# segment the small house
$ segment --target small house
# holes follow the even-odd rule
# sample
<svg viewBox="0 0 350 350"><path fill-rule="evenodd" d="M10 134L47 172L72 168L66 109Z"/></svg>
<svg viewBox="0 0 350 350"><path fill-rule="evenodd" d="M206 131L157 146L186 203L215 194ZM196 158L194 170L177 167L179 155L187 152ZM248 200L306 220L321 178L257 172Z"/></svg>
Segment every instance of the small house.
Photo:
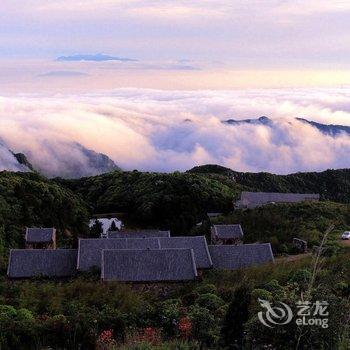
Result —
<svg viewBox="0 0 350 350"><path fill-rule="evenodd" d="M230 225L213 225L213 226L211 230L211 238L212 244L241 244L243 239L243 232L242 228L240 224L232 224Z"/></svg>
<svg viewBox="0 0 350 350"><path fill-rule="evenodd" d="M235 209L253 208L269 204L288 203L297 203L307 201L319 201L321 195L317 194L287 193L260 192L254 192L242 191L240 200L235 202Z"/></svg>
<svg viewBox="0 0 350 350"><path fill-rule="evenodd" d="M25 245L26 249L56 249L56 229L54 228L28 228L26 229L25 240Z"/></svg>
<svg viewBox="0 0 350 350"><path fill-rule="evenodd" d="M261 244L253 244L231 245L209 245L209 251L211 255L214 269L222 269L233 270L243 268L245 268L256 265L260 265L274 262L274 258L270 243L265 243Z"/></svg>

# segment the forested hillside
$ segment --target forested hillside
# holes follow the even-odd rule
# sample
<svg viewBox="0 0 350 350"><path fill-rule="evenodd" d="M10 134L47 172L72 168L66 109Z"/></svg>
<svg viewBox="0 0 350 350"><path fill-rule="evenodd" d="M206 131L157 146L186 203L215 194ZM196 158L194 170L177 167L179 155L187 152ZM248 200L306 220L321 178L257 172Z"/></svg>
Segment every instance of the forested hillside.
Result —
<svg viewBox="0 0 350 350"><path fill-rule="evenodd" d="M350 170L330 170L319 173L300 173L289 175L277 175L266 173L241 173L216 165L208 165L194 168L186 173L177 172L169 174L160 173L122 172L114 172L98 176L72 180L55 179L57 182L83 197L92 208L95 213L102 213L123 212L128 213L132 224L152 227L169 228L176 234L186 234L195 224L203 219L207 212L230 212L233 208L233 200L238 199L242 190L259 191L294 192L320 193L323 200L345 203L350 203Z"/></svg>
<svg viewBox="0 0 350 350"><path fill-rule="evenodd" d="M280 192L309 193L319 193L321 196L321 200L327 200L345 203L350 203L350 169L327 170L322 172L312 172L298 173L286 175L278 175L267 173L251 173L237 172L227 168L216 165L206 165L195 167L187 172L197 174L202 174L209 177L218 176L229 178L237 183L236 184L242 186L251 191Z"/></svg>
<svg viewBox="0 0 350 350"><path fill-rule="evenodd" d="M171 174L155 173L142 173L134 170L133 172L115 172L93 177L76 180L57 180L61 185L66 186L84 198L92 207L95 213L125 212L129 214L129 218L134 224L152 227L169 228L175 233L184 234L199 221L204 218L206 213L212 211L229 212L232 208L232 199L239 194L240 187L227 179L218 179L205 177L198 175L175 172Z"/></svg>
<svg viewBox="0 0 350 350"><path fill-rule="evenodd" d="M87 230L86 224L89 216L87 207L84 201L67 189L34 173L20 173L0 172L0 244L1 258L7 255L8 247L17 248L23 245L25 226L51 227L53 226L58 229L58 239L61 244L74 245L74 241L78 234L84 234Z"/></svg>

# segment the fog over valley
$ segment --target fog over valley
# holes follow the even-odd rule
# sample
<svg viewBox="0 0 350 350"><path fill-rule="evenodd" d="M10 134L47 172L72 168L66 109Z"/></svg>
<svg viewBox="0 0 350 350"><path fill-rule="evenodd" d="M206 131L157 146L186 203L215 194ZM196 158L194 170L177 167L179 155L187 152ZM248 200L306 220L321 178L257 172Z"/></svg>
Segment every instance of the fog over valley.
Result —
<svg viewBox="0 0 350 350"><path fill-rule="evenodd" d="M346 128L337 129L336 133L319 128L298 118L302 118L322 124L350 125L350 89L271 89L212 91L203 90L193 91L172 91L129 88L115 90L101 94L42 96L29 96L1 97L0 122L0 168L8 170L23 170L23 166L18 164L10 151L24 153L35 169L50 177L56 176L73 177L96 174L115 169L117 165L124 170L160 171L165 172L188 169L196 165L211 163L223 165L239 171L267 171L281 174L300 171L316 171L325 169L350 167L350 136ZM253 121L235 122L248 119Z"/></svg>

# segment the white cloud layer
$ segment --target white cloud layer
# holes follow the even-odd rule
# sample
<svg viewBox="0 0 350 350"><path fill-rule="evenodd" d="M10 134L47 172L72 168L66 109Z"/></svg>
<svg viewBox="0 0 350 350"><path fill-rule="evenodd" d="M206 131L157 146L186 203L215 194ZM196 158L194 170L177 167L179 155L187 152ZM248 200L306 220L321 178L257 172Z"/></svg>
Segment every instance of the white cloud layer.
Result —
<svg viewBox="0 0 350 350"><path fill-rule="evenodd" d="M323 134L313 127L296 121L294 117L302 117L323 123L350 125L350 89L246 90L216 91L168 91L137 89L119 89L109 93L92 95L45 97L0 97L0 136L14 151L26 153L33 164L50 176L64 174L64 166L78 162L83 168L84 162L80 151L76 149L74 142L107 155L124 169L163 171L185 170L199 164L214 163L223 165L239 171L265 171L283 173L350 167L350 137L344 133L334 138ZM274 120L273 127L252 125L228 126L222 120L256 118L265 115Z"/></svg>

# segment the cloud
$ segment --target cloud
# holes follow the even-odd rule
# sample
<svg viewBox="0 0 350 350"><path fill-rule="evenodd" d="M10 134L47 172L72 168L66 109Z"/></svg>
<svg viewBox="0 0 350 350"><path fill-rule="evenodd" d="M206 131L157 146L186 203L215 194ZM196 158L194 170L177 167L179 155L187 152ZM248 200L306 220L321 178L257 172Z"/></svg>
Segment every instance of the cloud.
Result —
<svg viewBox="0 0 350 350"><path fill-rule="evenodd" d="M112 61L129 62L133 62L137 61L136 59L126 58L107 55L99 53L100 54L78 54L67 56L61 56L56 59L56 61L66 62L66 61L70 62L75 61L82 61L97 62Z"/></svg>
<svg viewBox="0 0 350 350"><path fill-rule="evenodd" d="M0 171L4 170L13 171L28 171L25 166L21 165L14 156L8 148L6 144L4 144L0 139Z"/></svg>
<svg viewBox="0 0 350 350"><path fill-rule="evenodd" d="M295 119L295 117L302 117L324 123L350 125L350 89L338 89L271 89L216 91L205 90L191 91L175 91L136 89L120 89L101 94L89 94L77 96L45 97L0 97L0 135L14 151L26 153L33 164L51 175L62 173L65 166L76 163L84 165L83 156L72 145L77 142L90 149L106 154L125 170L133 169L159 171L185 170L199 164L216 163L241 171L267 171L279 173L287 173L299 171L315 171L330 168L350 167L350 137L344 133L334 137L323 134L312 126ZM273 119L273 126L243 124L231 126L221 122L225 120L254 118L265 115Z"/></svg>
<svg viewBox="0 0 350 350"><path fill-rule="evenodd" d="M72 77L87 76L88 74L83 72L75 71L52 71L41 74L39 74L38 77Z"/></svg>

